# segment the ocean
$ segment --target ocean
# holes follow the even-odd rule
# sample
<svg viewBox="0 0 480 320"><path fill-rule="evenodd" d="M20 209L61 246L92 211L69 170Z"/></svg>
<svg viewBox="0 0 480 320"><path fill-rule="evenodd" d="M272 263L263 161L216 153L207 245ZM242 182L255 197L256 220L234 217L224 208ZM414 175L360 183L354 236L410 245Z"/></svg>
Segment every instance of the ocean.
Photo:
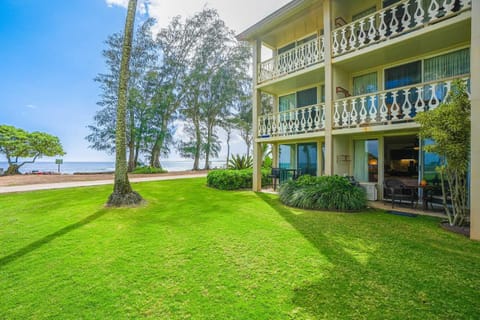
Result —
<svg viewBox="0 0 480 320"><path fill-rule="evenodd" d="M114 162L64 162L60 167L60 173L64 174L85 173L92 173L113 172L115 168ZM20 170L21 173L40 172L58 172L58 165L53 162L36 162L32 164L25 164ZM176 161L166 160L161 162L163 168L171 172L176 171L184 171L191 170L193 166L193 160L182 160ZM222 168L226 165L224 160L215 160L210 162L212 168ZM0 162L0 168L6 170L8 167L8 162ZM200 168L203 168L203 162L200 162Z"/></svg>

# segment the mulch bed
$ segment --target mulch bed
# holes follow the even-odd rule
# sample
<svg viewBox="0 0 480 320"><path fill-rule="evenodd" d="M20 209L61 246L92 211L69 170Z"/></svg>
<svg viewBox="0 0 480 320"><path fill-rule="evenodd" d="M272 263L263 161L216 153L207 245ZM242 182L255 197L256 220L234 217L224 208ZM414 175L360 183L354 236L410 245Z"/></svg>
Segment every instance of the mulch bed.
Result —
<svg viewBox="0 0 480 320"><path fill-rule="evenodd" d="M470 226L461 226L463 227L455 226L449 226L451 225L447 222L449 221L442 221L440 224L441 227L445 230L455 233L463 235L467 237L471 236L470 235Z"/></svg>

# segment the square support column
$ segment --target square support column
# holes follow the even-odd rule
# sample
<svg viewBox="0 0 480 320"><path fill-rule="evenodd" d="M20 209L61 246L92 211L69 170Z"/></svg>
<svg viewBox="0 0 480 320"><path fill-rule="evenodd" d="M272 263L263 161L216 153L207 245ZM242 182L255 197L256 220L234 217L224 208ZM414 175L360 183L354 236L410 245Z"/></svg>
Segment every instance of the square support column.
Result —
<svg viewBox="0 0 480 320"><path fill-rule="evenodd" d="M253 191L261 191L261 175L262 155L261 144L257 142L258 138L258 117L260 113L261 109L261 91L257 89L258 77L258 65L261 61L261 43L258 39L252 42L253 58L253 84L252 103L252 121L254 146L253 151L253 180L252 187Z"/></svg>
<svg viewBox="0 0 480 320"><path fill-rule="evenodd" d="M333 175L333 139L332 135L333 125L333 97L332 56L331 29L332 25L331 20L331 0L325 0L323 5L324 13L323 12L324 20L324 30L325 52L325 159L325 175Z"/></svg>
<svg viewBox="0 0 480 320"><path fill-rule="evenodd" d="M471 27L471 65L470 69L471 79L471 163L470 208L470 238L476 240L480 240L480 197L477 196L480 195L480 139L477 138L480 136L480 89L480 73L477 71L480 70L480 1L476 0L472 2Z"/></svg>

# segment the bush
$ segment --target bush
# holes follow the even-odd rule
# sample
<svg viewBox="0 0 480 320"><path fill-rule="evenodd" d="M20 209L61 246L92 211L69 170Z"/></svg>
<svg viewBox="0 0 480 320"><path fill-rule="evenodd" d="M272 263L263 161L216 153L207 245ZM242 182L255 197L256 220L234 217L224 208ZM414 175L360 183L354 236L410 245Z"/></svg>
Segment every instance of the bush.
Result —
<svg viewBox="0 0 480 320"><path fill-rule="evenodd" d="M245 169L243 170L214 170L209 172L207 176L207 186L215 188L222 190L230 190L247 189L252 188L253 174L253 169ZM262 170L262 186L270 183L268 176L271 172L268 170Z"/></svg>
<svg viewBox="0 0 480 320"><path fill-rule="evenodd" d="M169 171L159 168L158 168L147 166L142 166L144 167L139 167L135 168L132 172L134 174L150 174L161 173L165 173Z"/></svg>
<svg viewBox="0 0 480 320"><path fill-rule="evenodd" d="M367 203L365 191L361 188L353 185L345 178L337 176L323 176L319 177L303 176L297 180L285 182L280 186L279 194L281 202L289 206L307 209L347 211L352 211L364 209Z"/></svg>

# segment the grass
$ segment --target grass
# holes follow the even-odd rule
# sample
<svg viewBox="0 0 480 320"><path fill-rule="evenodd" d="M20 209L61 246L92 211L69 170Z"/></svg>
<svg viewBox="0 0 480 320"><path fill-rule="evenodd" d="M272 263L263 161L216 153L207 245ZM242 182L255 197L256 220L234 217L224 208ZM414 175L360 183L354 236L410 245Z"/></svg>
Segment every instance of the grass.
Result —
<svg viewBox="0 0 480 320"><path fill-rule="evenodd" d="M426 217L413 218L389 215L377 210L354 214L325 213L288 208L280 204L276 196L249 192L226 192L205 187L205 178L134 184L134 188L148 200L147 206L135 209L107 209L103 207L112 186L0 195L0 319L120 319L143 318L170 319L476 319L480 313L480 244L438 228L438 220Z"/></svg>

